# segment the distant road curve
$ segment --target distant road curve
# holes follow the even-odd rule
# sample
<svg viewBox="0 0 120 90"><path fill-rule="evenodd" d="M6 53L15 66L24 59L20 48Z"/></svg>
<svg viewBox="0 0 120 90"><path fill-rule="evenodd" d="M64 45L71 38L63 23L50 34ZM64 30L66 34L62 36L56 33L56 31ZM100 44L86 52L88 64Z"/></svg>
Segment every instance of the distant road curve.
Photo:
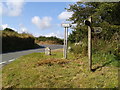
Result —
<svg viewBox="0 0 120 90"><path fill-rule="evenodd" d="M20 57L24 55L25 55L36 52L44 52L45 50L45 47L49 47L51 48L51 50L63 48L63 45L39 45L43 47L44 47L44 48L33 49L20 51L15 52L11 52L2 54L2 60L0 61L0 65L3 65L15 60L15 59Z"/></svg>

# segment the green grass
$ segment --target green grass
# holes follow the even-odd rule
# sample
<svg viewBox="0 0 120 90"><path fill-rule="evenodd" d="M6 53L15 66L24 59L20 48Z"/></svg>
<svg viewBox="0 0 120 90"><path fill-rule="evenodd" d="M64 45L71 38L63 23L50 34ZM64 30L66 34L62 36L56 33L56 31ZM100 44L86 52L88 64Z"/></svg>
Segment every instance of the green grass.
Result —
<svg viewBox="0 0 120 90"><path fill-rule="evenodd" d="M20 57L20 58L3 67L2 76L3 76L2 79L3 88L117 88L118 86L118 67L117 67L110 65L104 65L104 66L97 69L96 70L95 72L90 72L88 69L88 62L87 57L76 57L72 54L69 53L68 58L68 60L61 58L63 57L61 49L60 51L58 50L59 51L54 51L51 56L47 56L43 54L45 53L34 53ZM102 63L94 63L93 68L95 68L105 63L102 62ZM101 60L99 61L100 62L101 62Z"/></svg>

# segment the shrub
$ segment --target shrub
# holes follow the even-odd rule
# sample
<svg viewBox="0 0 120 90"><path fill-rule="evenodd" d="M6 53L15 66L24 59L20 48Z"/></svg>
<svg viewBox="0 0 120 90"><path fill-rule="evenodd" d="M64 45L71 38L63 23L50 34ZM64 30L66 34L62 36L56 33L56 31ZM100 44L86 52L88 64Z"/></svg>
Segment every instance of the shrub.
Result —
<svg viewBox="0 0 120 90"><path fill-rule="evenodd" d="M119 39L118 40L114 40L116 39L112 37L110 40L105 40L97 38L92 38L92 55L93 63L95 64L99 63L100 64L101 62L101 65L112 65L118 67L120 66L120 64L117 63L120 63L120 52L119 54L120 50ZM73 44L71 44L72 49L71 52L73 52L76 56L83 55L87 55L87 49L88 51L87 46L87 39L85 42L85 39L82 45L78 45L76 46Z"/></svg>
<svg viewBox="0 0 120 90"><path fill-rule="evenodd" d="M84 40L81 45L75 45L74 43L70 45L71 47L71 52L75 55L85 55L86 57L87 53L87 43L85 41L87 40Z"/></svg>

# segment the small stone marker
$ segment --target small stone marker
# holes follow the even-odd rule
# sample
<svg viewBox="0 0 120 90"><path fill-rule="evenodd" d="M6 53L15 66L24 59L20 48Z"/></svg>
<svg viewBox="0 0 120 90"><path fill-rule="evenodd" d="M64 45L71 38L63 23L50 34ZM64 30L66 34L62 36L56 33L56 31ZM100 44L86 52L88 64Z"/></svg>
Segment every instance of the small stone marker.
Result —
<svg viewBox="0 0 120 90"><path fill-rule="evenodd" d="M48 47L46 47L45 50L45 55L51 55L51 49Z"/></svg>

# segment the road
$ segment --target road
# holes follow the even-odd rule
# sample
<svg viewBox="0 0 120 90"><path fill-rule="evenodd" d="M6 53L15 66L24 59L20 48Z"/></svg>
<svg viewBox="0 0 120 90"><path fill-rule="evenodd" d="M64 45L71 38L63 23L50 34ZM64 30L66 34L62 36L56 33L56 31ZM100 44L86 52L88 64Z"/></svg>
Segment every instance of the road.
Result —
<svg viewBox="0 0 120 90"><path fill-rule="evenodd" d="M2 54L2 60L0 61L0 65L2 65L12 62L10 61L14 61L17 57L18 58L22 56L25 55L36 52L44 52L44 50L45 52L45 47L50 47L51 49L51 50L63 48L63 45L41 45L43 48L44 46L44 48L35 49L27 50L20 51L7 53Z"/></svg>

